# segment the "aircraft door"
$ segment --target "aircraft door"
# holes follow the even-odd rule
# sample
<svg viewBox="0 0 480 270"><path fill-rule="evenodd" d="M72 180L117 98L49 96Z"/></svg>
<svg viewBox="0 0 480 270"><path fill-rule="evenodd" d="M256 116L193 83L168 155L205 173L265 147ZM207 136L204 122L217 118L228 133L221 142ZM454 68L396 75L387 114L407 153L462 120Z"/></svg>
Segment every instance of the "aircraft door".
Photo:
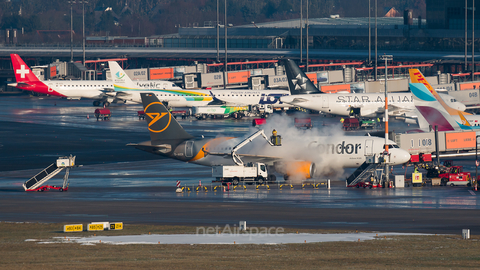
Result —
<svg viewBox="0 0 480 270"><path fill-rule="evenodd" d="M329 100L328 94L324 94L326 95L323 95L322 100L322 108L329 108L329 102L328 98Z"/></svg>
<svg viewBox="0 0 480 270"><path fill-rule="evenodd" d="M185 156L188 158L193 156L193 149L194 141L187 141L185 144Z"/></svg>
<svg viewBox="0 0 480 270"><path fill-rule="evenodd" d="M372 155L373 155L373 140L366 140L365 143L365 156Z"/></svg>

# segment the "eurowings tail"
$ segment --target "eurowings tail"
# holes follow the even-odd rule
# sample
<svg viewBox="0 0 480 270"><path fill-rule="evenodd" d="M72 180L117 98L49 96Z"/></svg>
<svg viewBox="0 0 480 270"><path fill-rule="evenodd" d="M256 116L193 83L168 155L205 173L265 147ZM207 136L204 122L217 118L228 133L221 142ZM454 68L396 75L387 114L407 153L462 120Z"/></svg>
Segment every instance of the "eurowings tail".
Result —
<svg viewBox="0 0 480 270"><path fill-rule="evenodd" d="M294 61L289 59L284 59L286 60L282 60L285 66L285 70L287 77L291 94L294 95L305 94L322 93L310 80L306 75L298 66Z"/></svg>
<svg viewBox="0 0 480 270"><path fill-rule="evenodd" d="M435 97L427 88L423 83L410 83L410 89L413 95L414 103L417 109L425 119L431 127L438 126L438 131L461 130L470 130L474 127L472 127L456 122L443 106L440 101L444 103L441 98L437 99ZM461 116L462 122L466 122L468 123L462 113L463 112L458 111L457 114Z"/></svg>
<svg viewBox="0 0 480 270"><path fill-rule="evenodd" d="M13 68L14 70L15 76L17 83L23 83L34 82L39 81L39 80L18 54L10 54Z"/></svg>
<svg viewBox="0 0 480 270"><path fill-rule="evenodd" d="M457 115L460 113L464 115L472 115L469 113L463 112L459 110L452 108L445 103L444 101L436 91L430 84L423 75L418 69L411 69L409 70L411 82L414 83L420 83L424 85L430 92L440 103L447 112L451 115Z"/></svg>
<svg viewBox="0 0 480 270"><path fill-rule="evenodd" d="M137 88L136 84L135 84L125 72L119 65L116 61L108 61L113 84L115 91L136 90Z"/></svg>

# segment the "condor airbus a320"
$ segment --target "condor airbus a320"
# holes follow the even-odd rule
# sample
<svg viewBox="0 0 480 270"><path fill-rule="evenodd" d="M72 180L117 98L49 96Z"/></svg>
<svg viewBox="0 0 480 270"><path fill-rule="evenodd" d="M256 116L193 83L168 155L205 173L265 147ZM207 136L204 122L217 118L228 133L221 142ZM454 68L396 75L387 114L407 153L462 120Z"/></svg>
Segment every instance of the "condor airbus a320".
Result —
<svg viewBox="0 0 480 270"><path fill-rule="evenodd" d="M281 104L279 97L291 94L286 90L232 90L228 89L224 90L192 90L184 89L160 88L147 84L143 85L135 84L118 64L117 62L109 61L109 65L112 77L114 88L117 93L115 97L127 100L134 102L141 103L140 93L154 93L159 99L170 107L188 107L212 105L218 105L222 104L230 106L241 106L261 104L270 105L277 107L289 107L290 105Z"/></svg>
<svg viewBox="0 0 480 270"><path fill-rule="evenodd" d="M313 131L299 131L294 128L278 126L274 127L282 137L282 146L273 146L259 139L253 140L251 145L242 148L235 153L245 162L261 162L273 167L276 171L289 176L299 176L305 179L326 172L330 173L334 170L350 167L354 168L358 167L365 162L367 156L375 154L381 154L384 150L385 139L377 137L365 136L320 136ZM145 142L129 145L141 150L186 162L208 166L221 165L233 165L232 149L246 139L230 137L204 138L196 138L185 131L154 94L141 93L141 95L151 140ZM398 147L393 141L389 141L390 151L390 160L392 165L403 164L411 158L408 152ZM282 121L270 121L276 123Z"/></svg>

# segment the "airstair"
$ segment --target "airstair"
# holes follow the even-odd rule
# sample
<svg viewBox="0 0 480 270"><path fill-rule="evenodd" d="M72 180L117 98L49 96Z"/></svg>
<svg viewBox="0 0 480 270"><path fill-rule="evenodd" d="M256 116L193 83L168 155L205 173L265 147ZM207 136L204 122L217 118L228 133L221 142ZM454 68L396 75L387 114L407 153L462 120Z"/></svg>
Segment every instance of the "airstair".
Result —
<svg viewBox="0 0 480 270"><path fill-rule="evenodd" d="M366 161L349 176L346 181L348 187L353 187L360 183L371 179L372 176L378 178L377 173L381 167L385 166L385 164L382 157L379 158L375 156L369 156ZM380 169L382 171L384 169Z"/></svg>
<svg viewBox="0 0 480 270"><path fill-rule="evenodd" d="M23 184L25 191L44 191L48 189L55 189L61 191L67 191L69 182L68 178L70 169L79 165L75 165L75 156L71 156L67 157L60 157L53 163L34 176ZM60 187L45 185L47 186L41 186L45 183L59 173L66 168L66 172L63 181L63 185Z"/></svg>

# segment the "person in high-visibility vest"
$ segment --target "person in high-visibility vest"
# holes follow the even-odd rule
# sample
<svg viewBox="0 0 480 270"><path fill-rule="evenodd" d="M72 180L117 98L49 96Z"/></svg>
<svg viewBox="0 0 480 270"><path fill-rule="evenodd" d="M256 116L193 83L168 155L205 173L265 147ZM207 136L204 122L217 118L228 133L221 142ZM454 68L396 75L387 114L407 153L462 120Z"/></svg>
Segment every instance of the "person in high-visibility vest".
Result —
<svg viewBox="0 0 480 270"><path fill-rule="evenodd" d="M345 119L342 117L340 120L340 121L343 125Z"/></svg>
<svg viewBox="0 0 480 270"><path fill-rule="evenodd" d="M417 166L415 166L414 171L414 173L418 173L419 172Z"/></svg>
<svg viewBox="0 0 480 270"><path fill-rule="evenodd" d="M271 143L276 146L280 146L281 144L281 136L279 136L277 135L277 131L274 129L272 132L272 136L270 138Z"/></svg>

